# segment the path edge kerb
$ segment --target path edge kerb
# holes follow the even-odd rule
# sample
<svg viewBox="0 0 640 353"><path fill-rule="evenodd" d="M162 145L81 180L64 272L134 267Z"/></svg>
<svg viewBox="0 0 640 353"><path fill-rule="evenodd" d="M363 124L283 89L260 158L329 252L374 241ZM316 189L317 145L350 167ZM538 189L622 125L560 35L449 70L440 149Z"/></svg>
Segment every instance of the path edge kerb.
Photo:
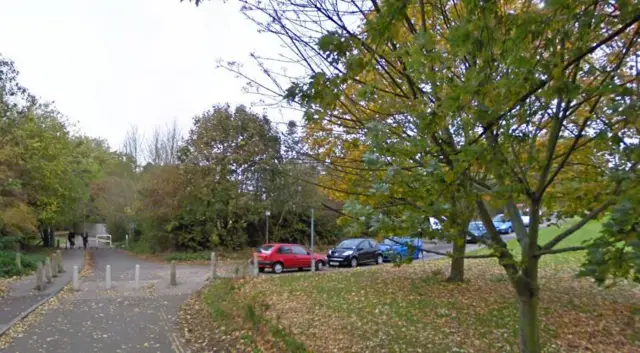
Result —
<svg viewBox="0 0 640 353"><path fill-rule="evenodd" d="M24 311L7 324L6 326L0 329L0 336L4 335L4 333L11 329L15 325L42 305L47 302L68 286L68 284L72 281L71 277L66 283L57 290L54 291L32 306ZM83 257L83 261L82 268L79 272L86 266L86 262ZM88 256L92 256L91 252Z"/></svg>

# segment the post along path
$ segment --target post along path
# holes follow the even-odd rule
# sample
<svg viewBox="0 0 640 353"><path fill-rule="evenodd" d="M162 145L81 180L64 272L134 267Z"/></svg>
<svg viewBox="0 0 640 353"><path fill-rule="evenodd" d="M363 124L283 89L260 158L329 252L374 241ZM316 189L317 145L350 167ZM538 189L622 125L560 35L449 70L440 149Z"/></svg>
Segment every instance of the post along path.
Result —
<svg viewBox="0 0 640 353"><path fill-rule="evenodd" d="M169 265L142 261L119 250L104 248L93 249L93 271L86 276L80 279L80 290L60 299L60 303L43 314L41 319L31 327L20 337L15 337L10 345L0 351L10 353L41 352L53 353L74 352L152 352L157 353L188 352L179 338L176 318L179 307L189 295L203 286L209 274L209 266L177 266L178 286L169 286ZM106 289L105 276L106 265L110 265L112 284L110 289ZM140 287L136 288L134 279L136 263L140 265Z"/></svg>

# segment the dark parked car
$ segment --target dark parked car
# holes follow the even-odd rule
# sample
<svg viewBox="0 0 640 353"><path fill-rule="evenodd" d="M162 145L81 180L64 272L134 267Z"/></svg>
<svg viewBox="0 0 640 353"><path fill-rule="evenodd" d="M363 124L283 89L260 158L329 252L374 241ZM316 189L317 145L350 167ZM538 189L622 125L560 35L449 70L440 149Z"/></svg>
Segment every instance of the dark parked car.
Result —
<svg viewBox="0 0 640 353"><path fill-rule="evenodd" d="M487 236L487 231L482 222L475 221L477 222L470 222L468 228L469 233L467 236L467 243L476 243L481 242L485 240Z"/></svg>
<svg viewBox="0 0 640 353"><path fill-rule="evenodd" d="M354 239L347 239L343 241L334 248L329 251L327 255L329 266L347 266L356 267L360 264L367 263L379 264L383 263L383 255L377 243L373 239L363 238L356 238Z"/></svg>

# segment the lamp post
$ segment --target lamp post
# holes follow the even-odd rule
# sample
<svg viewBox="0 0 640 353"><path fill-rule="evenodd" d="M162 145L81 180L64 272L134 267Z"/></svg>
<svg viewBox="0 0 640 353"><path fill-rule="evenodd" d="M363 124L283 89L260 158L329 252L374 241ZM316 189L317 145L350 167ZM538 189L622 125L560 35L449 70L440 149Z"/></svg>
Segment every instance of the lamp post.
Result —
<svg viewBox="0 0 640 353"><path fill-rule="evenodd" d="M312 256L311 257L311 272L315 272L316 268L315 258L313 257L314 249L314 240L315 234L314 223L315 213L313 207L311 210L311 232L310 251Z"/></svg>
<svg viewBox="0 0 640 353"><path fill-rule="evenodd" d="M268 209L265 213L266 219L266 242L268 245L269 241L269 217L271 214L269 210Z"/></svg>

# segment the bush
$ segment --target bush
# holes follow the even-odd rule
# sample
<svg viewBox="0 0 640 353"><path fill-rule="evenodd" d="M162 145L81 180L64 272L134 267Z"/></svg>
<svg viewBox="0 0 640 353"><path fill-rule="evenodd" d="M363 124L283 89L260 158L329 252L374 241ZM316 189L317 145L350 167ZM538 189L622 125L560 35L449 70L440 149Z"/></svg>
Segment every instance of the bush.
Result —
<svg viewBox="0 0 640 353"><path fill-rule="evenodd" d="M162 232L155 232L153 233L143 233L141 239L134 241L130 241L128 250L134 253L141 254L154 254L161 253L172 249L172 235L168 233Z"/></svg>
<svg viewBox="0 0 640 353"><path fill-rule="evenodd" d="M15 260L16 258L16 252L4 250L5 251L0 251L0 278L5 277L10 277L24 275L30 273L35 270L37 266L37 262L45 260L46 252L30 253L23 253L21 258L22 270L18 268Z"/></svg>
<svg viewBox="0 0 640 353"><path fill-rule="evenodd" d="M165 261L206 261L210 259L211 252L203 251L201 252L174 252L164 257Z"/></svg>
<svg viewBox="0 0 640 353"><path fill-rule="evenodd" d="M152 250L148 242L142 241L131 241L129 244L128 250L134 253L139 254L151 254Z"/></svg>
<svg viewBox="0 0 640 353"><path fill-rule="evenodd" d="M0 251L5 250L15 250L16 248L16 244L18 244L20 240L20 238L15 236L0 236Z"/></svg>

